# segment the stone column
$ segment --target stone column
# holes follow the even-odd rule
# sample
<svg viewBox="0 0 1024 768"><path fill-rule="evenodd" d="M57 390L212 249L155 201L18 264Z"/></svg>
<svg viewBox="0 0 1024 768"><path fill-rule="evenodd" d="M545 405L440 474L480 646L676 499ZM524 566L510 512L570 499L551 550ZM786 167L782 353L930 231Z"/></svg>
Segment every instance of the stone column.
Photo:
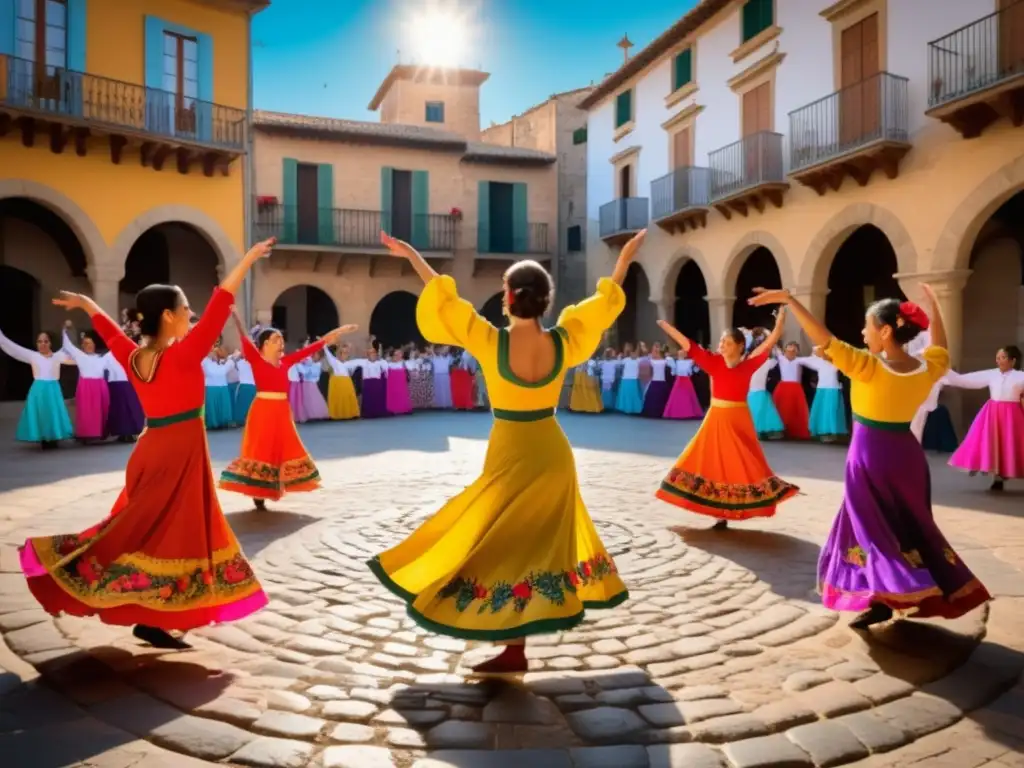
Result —
<svg viewBox="0 0 1024 768"><path fill-rule="evenodd" d="M88 276L94 301L112 318L118 321L120 312L119 301L119 284L123 274L123 269L119 271L108 266L100 267L91 264L88 269Z"/></svg>
<svg viewBox="0 0 1024 768"><path fill-rule="evenodd" d="M709 345L714 348L722 334L732 325L732 315L735 301L735 297L716 297L706 296L705 299L709 305L710 335Z"/></svg>
<svg viewBox="0 0 1024 768"><path fill-rule="evenodd" d="M791 295L810 311L815 318L824 324L825 318L828 289L820 290L810 286L798 286L790 290ZM789 315L782 339L783 343L796 342L800 344L804 355L811 354L812 347L811 342L795 319Z"/></svg>
<svg viewBox="0 0 1024 768"><path fill-rule="evenodd" d="M951 363L954 367L958 366L961 359L963 336L963 290L972 270L952 270L939 272L921 273L899 273L895 275L904 293L912 301L922 303L924 298L920 288L920 283L927 283L933 288L941 310L947 337L947 347L950 353Z"/></svg>
<svg viewBox="0 0 1024 768"><path fill-rule="evenodd" d="M670 300L659 296L650 296L650 302L656 307L657 320L672 323L674 322L674 310L676 301L674 297Z"/></svg>

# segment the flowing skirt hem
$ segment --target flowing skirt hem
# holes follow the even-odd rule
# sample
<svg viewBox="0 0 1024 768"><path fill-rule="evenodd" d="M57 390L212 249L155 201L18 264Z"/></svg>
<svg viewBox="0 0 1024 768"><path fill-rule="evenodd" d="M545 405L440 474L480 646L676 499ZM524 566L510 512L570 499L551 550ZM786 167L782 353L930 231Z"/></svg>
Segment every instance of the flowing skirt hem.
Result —
<svg viewBox="0 0 1024 768"><path fill-rule="evenodd" d="M991 600L991 595L980 581L975 578L947 598L937 586L913 593L901 594L874 592L850 592L826 583L819 586L823 605L831 610L857 612L865 611L874 603L883 604L895 611L912 611L915 618L935 618L956 619Z"/></svg>
<svg viewBox="0 0 1024 768"><path fill-rule="evenodd" d="M406 603L407 614L419 626L428 631L465 640L497 642L524 638L529 636L570 630L579 625L584 619L586 610L603 610L613 608L628 600L628 590L624 590L604 601L582 601L583 609L579 613L569 616L536 620L514 627L493 630L456 627L435 621L424 615L412 605L418 596L409 592L393 581L376 557L365 563L386 589Z"/></svg>
<svg viewBox="0 0 1024 768"><path fill-rule="evenodd" d="M796 495L799 491L798 487L783 483L787 487L772 498L748 504L729 505L721 502L712 502L684 491L663 481L661 487L654 493L657 498L668 503L695 513L706 515L718 519L739 521L756 518L771 517L775 515L777 505Z"/></svg>

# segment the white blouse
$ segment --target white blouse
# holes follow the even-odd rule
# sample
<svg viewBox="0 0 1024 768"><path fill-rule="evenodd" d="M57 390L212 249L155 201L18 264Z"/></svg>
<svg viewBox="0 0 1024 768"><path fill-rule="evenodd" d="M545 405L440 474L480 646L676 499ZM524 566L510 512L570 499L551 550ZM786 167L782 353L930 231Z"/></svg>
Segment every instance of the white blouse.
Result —
<svg viewBox="0 0 1024 768"><path fill-rule="evenodd" d="M672 361L673 366L673 370L676 376L689 377L693 375L696 366L692 359L686 358L681 360L677 359Z"/></svg>
<svg viewBox="0 0 1024 768"><path fill-rule="evenodd" d="M4 334L0 331L0 348L12 358L31 366L34 380L49 381L60 380L60 366L61 362L69 359L68 354L63 350L56 351L49 357L45 357L37 351L24 348L7 338Z"/></svg>
<svg viewBox="0 0 1024 768"><path fill-rule="evenodd" d="M924 330L917 337L903 346L907 354L915 357L919 357L923 354L924 350L931 346L931 334L929 330Z"/></svg>
<svg viewBox="0 0 1024 768"><path fill-rule="evenodd" d="M312 359L308 359L300 364L300 375L302 380L308 382L319 382L322 374L322 368L320 363Z"/></svg>
<svg viewBox="0 0 1024 768"><path fill-rule="evenodd" d="M400 361L396 362L392 361L387 364L388 370L391 371L400 371L405 372L406 370L405 361Z"/></svg>
<svg viewBox="0 0 1024 768"><path fill-rule="evenodd" d="M289 367L287 371L287 377L289 382L294 383L298 383L302 381L301 369L302 363L300 362Z"/></svg>
<svg viewBox="0 0 1024 768"><path fill-rule="evenodd" d="M111 352L107 352L102 357L107 378L108 383L127 382L128 378L125 370L116 359Z"/></svg>
<svg viewBox="0 0 1024 768"><path fill-rule="evenodd" d="M248 385L255 386L255 381L251 363L243 358L235 360L234 365L237 375L239 385Z"/></svg>
<svg viewBox="0 0 1024 768"><path fill-rule="evenodd" d="M627 380L635 380L639 378L639 371L640 359L636 358L625 358L621 361L622 367L622 379Z"/></svg>
<svg viewBox="0 0 1024 768"><path fill-rule="evenodd" d="M346 377L350 377L351 373L350 369L351 361L343 361L338 358L326 347L324 347L324 354L331 371L332 375Z"/></svg>
<svg viewBox="0 0 1024 768"><path fill-rule="evenodd" d="M968 389L981 389L988 387L991 400L997 402L1019 402L1024 394L1024 371L1014 370L1003 372L996 368L964 374L950 371L942 380L945 385Z"/></svg>
<svg viewBox="0 0 1024 768"><path fill-rule="evenodd" d="M404 360L404 366L406 370L411 372L415 371L419 371L423 369L423 361L420 357L415 359L408 359Z"/></svg>
<svg viewBox="0 0 1024 768"><path fill-rule="evenodd" d="M386 378L387 372L389 366L386 362L379 359L372 361L365 359L351 360L349 364L355 367L359 367L362 371L363 379L377 379Z"/></svg>
<svg viewBox="0 0 1024 768"><path fill-rule="evenodd" d="M769 372L778 364L778 358L769 357L753 374L750 381L749 392L760 392L766 390L767 380Z"/></svg>
<svg viewBox="0 0 1024 768"><path fill-rule="evenodd" d="M221 362L208 357L202 361L202 367L205 378L205 386L210 387L225 387L228 385L227 376L228 372L234 365L233 361Z"/></svg>
<svg viewBox="0 0 1024 768"><path fill-rule="evenodd" d="M815 371L818 377L817 386L818 389L840 389L838 374L836 367L824 359L816 357L800 358L801 365Z"/></svg>
<svg viewBox="0 0 1024 768"><path fill-rule="evenodd" d="M652 368L652 381L666 381L666 369L669 363L664 359L650 359L649 362Z"/></svg>
<svg viewBox="0 0 1024 768"><path fill-rule="evenodd" d="M604 387L609 387L614 383L619 365L619 361L612 359L606 359L599 362L601 380Z"/></svg>
<svg viewBox="0 0 1024 768"><path fill-rule="evenodd" d="M80 377L88 379L103 379L106 368L103 356L94 353L89 355L74 345L65 329L62 335L62 352L68 354L78 368Z"/></svg>
<svg viewBox="0 0 1024 768"><path fill-rule="evenodd" d="M784 354L778 353L775 356L778 364L782 382L789 383L801 383L801 366L807 365L808 358L797 357L792 360L788 359ZM810 365L806 367L814 367Z"/></svg>
<svg viewBox="0 0 1024 768"><path fill-rule="evenodd" d="M434 355L432 359L433 368L435 372L444 373L448 373L452 362L452 358L450 355L438 356Z"/></svg>

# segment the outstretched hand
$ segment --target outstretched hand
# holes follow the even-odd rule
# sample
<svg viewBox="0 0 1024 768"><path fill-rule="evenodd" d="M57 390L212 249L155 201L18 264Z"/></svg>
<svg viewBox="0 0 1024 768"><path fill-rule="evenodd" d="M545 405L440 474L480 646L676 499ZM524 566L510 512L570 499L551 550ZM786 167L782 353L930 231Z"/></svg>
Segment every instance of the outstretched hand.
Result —
<svg viewBox="0 0 1024 768"><path fill-rule="evenodd" d="M381 242L392 256L409 259L418 253L411 245L388 234L382 231L380 238Z"/></svg>
<svg viewBox="0 0 1024 768"><path fill-rule="evenodd" d="M329 346L334 344L340 336L351 333L358 330L358 325L352 324L348 324L337 328L329 332L322 337L322 340Z"/></svg>
<svg viewBox="0 0 1024 768"><path fill-rule="evenodd" d="M620 285L623 283L630 265L633 261L647 234L647 230L643 229L636 234L624 245L619 254L612 276L612 280Z"/></svg>
<svg viewBox="0 0 1024 768"><path fill-rule="evenodd" d="M748 304L752 306L762 306L774 304L780 304L784 305L788 303L790 299L790 294L788 290L782 289L770 289L759 287L753 289L754 296L748 299Z"/></svg>
<svg viewBox="0 0 1024 768"><path fill-rule="evenodd" d="M277 241L277 237L272 237L255 244L246 254L245 259L247 262L251 263L270 256L273 248Z"/></svg>
<svg viewBox="0 0 1024 768"><path fill-rule="evenodd" d="M52 300L53 305L62 307L69 311L74 310L82 310L91 314L95 312L98 308L94 301L86 295L82 294L65 291L60 291L60 296Z"/></svg>

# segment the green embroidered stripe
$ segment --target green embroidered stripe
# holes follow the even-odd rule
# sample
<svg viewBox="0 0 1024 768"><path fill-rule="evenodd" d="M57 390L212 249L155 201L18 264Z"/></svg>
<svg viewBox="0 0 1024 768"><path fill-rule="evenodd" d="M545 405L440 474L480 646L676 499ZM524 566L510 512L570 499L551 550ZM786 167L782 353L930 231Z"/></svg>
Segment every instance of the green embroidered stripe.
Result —
<svg viewBox="0 0 1024 768"><path fill-rule="evenodd" d="M604 601L583 601L584 610L571 616L537 620L514 627L494 630L459 628L433 621L414 608L412 604L417 596L405 590L393 581L384 570L377 557L367 561L367 565L371 571L389 591L407 603L407 613L414 622L425 630L461 639L493 642L523 638L528 636L569 630L579 625L583 620L587 609L596 610L611 609L625 602L629 597L627 589Z"/></svg>
<svg viewBox="0 0 1024 768"><path fill-rule="evenodd" d="M510 349L508 328L499 329L497 357L498 371L500 376L507 381L521 387L528 388L541 388L555 380L562 370L564 359L564 353L562 333L559 328L547 329L554 343L555 359L551 372L547 376L536 382L527 382L519 378L511 369L509 362L509 353Z"/></svg>
<svg viewBox="0 0 1024 768"><path fill-rule="evenodd" d="M865 426L885 431L898 432L905 432L910 431L911 423L909 422L904 423L880 421L866 418L857 414L852 415L853 420Z"/></svg>
<svg viewBox="0 0 1024 768"><path fill-rule="evenodd" d="M200 407L187 411L163 417L151 418L146 418L146 428L159 428L194 419L200 419L204 418L205 406Z"/></svg>
<svg viewBox="0 0 1024 768"><path fill-rule="evenodd" d="M288 489L289 487L310 482L314 480L320 481L319 471L315 471L311 474L288 482L283 484L279 481L267 481L237 474L225 470L221 474L220 478L221 482L228 482L246 486L271 490Z"/></svg>
<svg viewBox="0 0 1024 768"><path fill-rule="evenodd" d="M663 491L678 497L709 508L728 510L740 510L755 509L772 505L786 498L793 490L793 486L784 486L781 491L758 501L738 504L731 504L707 499L682 490L663 480L660 487Z"/></svg>
<svg viewBox="0 0 1024 768"><path fill-rule="evenodd" d="M518 411L503 409L493 409L494 418L500 420L516 422L534 422L553 417L555 413L555 407L524 411Z"/></svg>

